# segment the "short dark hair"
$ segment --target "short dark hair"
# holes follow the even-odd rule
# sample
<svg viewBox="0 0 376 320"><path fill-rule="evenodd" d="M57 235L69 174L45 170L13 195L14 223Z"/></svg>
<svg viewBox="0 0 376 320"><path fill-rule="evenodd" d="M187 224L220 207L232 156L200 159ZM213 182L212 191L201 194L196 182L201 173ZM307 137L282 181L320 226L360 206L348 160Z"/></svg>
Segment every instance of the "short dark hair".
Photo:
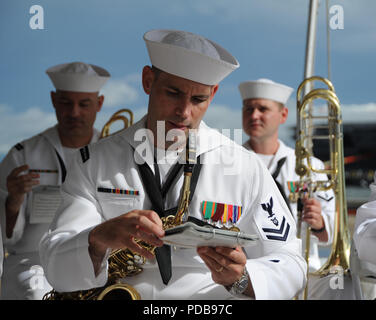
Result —
<svg viewBox="0 0 376 320"><path fill-rule="evenodd" d="M159 76L162 71L162 70L158 68L153 65L152 66L151 68L155 75L155 80L157 80Z"/></svg>
<svg viewBox="0 0 376 320"><path fill-rule="evenodd" d="M278 105L280 110L282 110L285 106L283 103L275 101Z"/></svg>

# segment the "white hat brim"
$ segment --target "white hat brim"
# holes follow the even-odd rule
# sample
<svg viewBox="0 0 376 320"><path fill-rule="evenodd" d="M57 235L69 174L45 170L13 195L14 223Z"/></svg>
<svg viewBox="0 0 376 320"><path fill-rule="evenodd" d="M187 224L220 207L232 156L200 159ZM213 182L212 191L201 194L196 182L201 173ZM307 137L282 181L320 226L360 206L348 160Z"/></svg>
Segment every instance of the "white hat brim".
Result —
<svg viewBox="0 0 376 320"><path fill-rule="evenodd" d="M210 85L214 85L218 83L234 70L239 67L239 63L232 55L219 45L207 39L216 49L221 59L219 60L213 58L197 52L191 51L185 48L164 43L158 41L171 30L153 30L145 33L144 38L152 65L168 73L203 84Z"/></svg>
<svg viewBox="0 0 376 320"><path fill-rule="evenodd" d="M58 90L64 91L79 92L99 92L100 90L107 81L111 75L106 70L100 67L94 65L90 65L96 73L92 74L63 73L59 72L59 70L68 64L62 64L49 68L46 72L50 78L54 86Z"/></svg>
<svg viewBox="0 0 376 320"><path fill-rule="evenodd" d="M294 89L288 86L277 83L273 83L256 81L246 81L239 84L239 90L243 101L249 99L256 99L254 98L267 99L272 100L283 104L285 105Z"/></svg>

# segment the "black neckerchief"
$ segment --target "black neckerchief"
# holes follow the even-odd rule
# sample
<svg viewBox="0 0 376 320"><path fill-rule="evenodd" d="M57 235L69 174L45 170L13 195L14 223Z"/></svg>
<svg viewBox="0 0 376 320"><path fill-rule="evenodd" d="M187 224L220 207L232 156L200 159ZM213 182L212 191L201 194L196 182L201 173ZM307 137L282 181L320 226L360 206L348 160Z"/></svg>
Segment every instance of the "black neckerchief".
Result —
<svg viewBox="0 0 376 320"><path fill-rule="evenodd" d="M149 197L152 203L152 208L161 218L172 214L176 214L177 210L177 207L171 208L166 210L164 207L164 203L168 192L179 173L184 166L178 161L170 171L166 181L163 186L161 186L159 170L156 160L154 164L155 172L155 176L146 162L142 164L138 164L139 169L145 192ZM171 266L171 249L169 245L164 245L161 247L157 247L155 252L159 268L163 283L167 285L172 275ZM198 180L201 169L200 156L199 156L193 170L190 188L190 200L192 199Z"/></svg>

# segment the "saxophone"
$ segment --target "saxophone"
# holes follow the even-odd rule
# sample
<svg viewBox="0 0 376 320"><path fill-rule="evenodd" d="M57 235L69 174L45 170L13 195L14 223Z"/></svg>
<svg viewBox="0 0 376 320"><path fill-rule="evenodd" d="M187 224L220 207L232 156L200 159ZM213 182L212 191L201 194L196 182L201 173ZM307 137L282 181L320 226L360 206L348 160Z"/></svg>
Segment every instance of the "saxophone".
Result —
<svg viewBox="0 0 376 320"><path fill-rule="evenodd" d="M70 292L59 292L52 290L44 295L43 300L140 300L141 296L135 288L125 283L120 282L122 279L130 276L134 276L142 272L142 265L147 261L144 257L137 254L127 248L114 250L110 255L108 262L108 280L105 286L93 289ZM195 133L190 130L187 141L186 152L186 161L184 167L184 179L177 211L175 215L170 215L166 217L161 217L163 225L163 229L166 230L181 224L187 219L190 194L191 179L194 166L196 162L196 138ZM136 238L135 242L150 252L154 254L156 247L149 244Z"/></svg>

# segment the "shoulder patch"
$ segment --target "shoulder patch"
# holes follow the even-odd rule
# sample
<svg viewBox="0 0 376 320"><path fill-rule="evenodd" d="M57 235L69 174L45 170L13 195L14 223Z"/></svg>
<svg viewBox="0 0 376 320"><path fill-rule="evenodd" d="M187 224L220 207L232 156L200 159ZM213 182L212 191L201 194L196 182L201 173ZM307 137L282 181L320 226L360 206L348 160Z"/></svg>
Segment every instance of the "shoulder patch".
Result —
<svg viewBox="0 0 376 320"><path fill-rule="evenodd" d="M90 157L89 150L88 146L86 146L82 148L81 147L80 151L83 163L85 163Z"/></svg>
<svg viewBox="0 0 376 320"><path fill-rule="evenodd" d="M334 197L329 195L326 193L325 192L324 196L317 195L317 197L328 202L332 200Z"/></svg>
<svg viewBox="0 0 376 320"><path fill-rule="evenodd" d="M265 240L269 240L286 242L290 234L291 226L288 219L284 213L285 210L281 207L279 202L275 200L271 195L268 200L263 203L260 203L261 210L258 210L256 217L256 224L262 236Z"/></svg>
<svg viewBox="0 0 376 320"><path fill-rule="evenodd" d="M262 229L264 232L266 237L271 240L286 241L287 238L289 233L290 227L289 223L287 223L285 218L284 216L280 227L278 228L262 228ZM286 227L285 229L285 225L286 223Z"/></svg>
<svg viewBox="0 0 376 320"><path fill-rule="evenodd" d="M17 143L14 147L19 151L23 150L24 148L22 144L21 143Z"/></svg>

